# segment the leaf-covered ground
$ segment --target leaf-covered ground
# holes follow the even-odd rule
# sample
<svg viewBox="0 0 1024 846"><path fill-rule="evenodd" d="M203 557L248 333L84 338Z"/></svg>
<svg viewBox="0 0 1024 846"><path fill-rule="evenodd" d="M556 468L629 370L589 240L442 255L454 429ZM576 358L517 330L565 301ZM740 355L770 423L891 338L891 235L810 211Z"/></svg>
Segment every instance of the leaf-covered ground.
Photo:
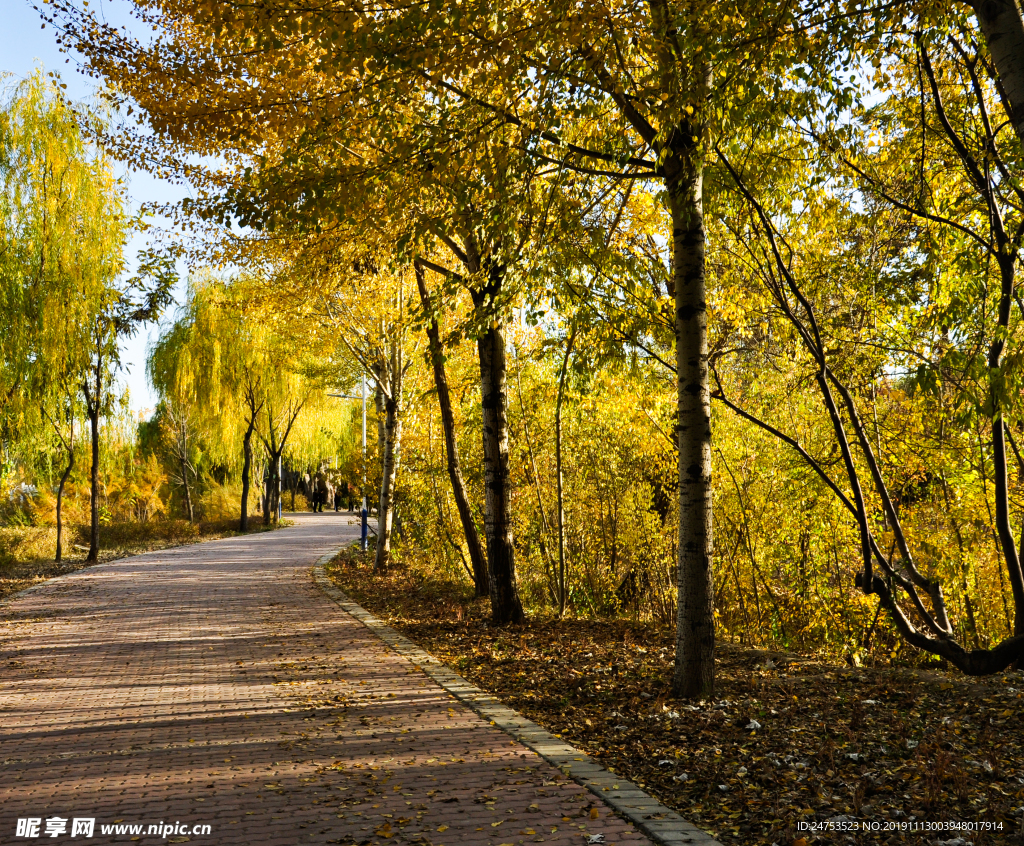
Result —
<svg viewBox="0 0 1024 846"><path fill-rule="evenodd" d="M1024 673L1009 673L979 681L921 671L838 667L811 660L724 645L719 650L716 699L710 703L683 703L667 695L672 666L672 633L625 621L534 620L522 627L494 629L486 625L485 604L465 599L456 588L402 571L376 578L364 567L342 558L329 571L344 591L468 679L637 784L727 844L967 844L1022 844L1024 835Z"/></svg>

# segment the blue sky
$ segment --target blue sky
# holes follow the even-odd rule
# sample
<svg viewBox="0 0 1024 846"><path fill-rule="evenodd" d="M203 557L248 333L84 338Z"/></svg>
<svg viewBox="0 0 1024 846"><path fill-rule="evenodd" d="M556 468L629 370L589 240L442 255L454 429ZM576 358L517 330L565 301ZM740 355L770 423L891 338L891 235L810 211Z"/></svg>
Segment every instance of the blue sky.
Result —
<svg viewBox="0 0 1024 846"><path fill-rule="evenodd" d="M69 57L59 52L51 27L41 28L41 19L28 0L0 0L0 71L11 75L4 81L9 84L30 74L35 67L41 65L48 71L57 71L66 85L68 95L77 100L90 99L96 91L96 83L77 71L74 58L69 64L64 62ZM156 399L146 379L145 366L147 346L158 334L158 327L151 326L123 344L122 359L126 365L120 377L129 389L133 411L145 413L155 405ZM133 209L148 201L174 201L184 196L184 188L157 179L147 173L127 171L126 176ZM113 0L99 0L98 9L110 22L129 23L130 19L126 13L127 4ZM130 267L138 250L146 246L153 234L138 234L128 245L127 256ZM167 222L154 218L155 230ZM97 8L95 0L91 7ZM183 289L178 292L180 299Z"/></svg>

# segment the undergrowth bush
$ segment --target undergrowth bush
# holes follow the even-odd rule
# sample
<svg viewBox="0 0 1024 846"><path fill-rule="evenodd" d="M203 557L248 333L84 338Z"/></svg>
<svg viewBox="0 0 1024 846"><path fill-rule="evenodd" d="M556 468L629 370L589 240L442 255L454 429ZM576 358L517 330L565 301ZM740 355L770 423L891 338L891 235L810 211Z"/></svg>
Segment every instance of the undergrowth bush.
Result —
<svg viewBox="0 0 1024 846"><path fill-rule="evenodd" d="M30 526L18 525L14 526L0 527L0 565L8 565L19 561L53 558L56 541L56 526Z"/></svg>

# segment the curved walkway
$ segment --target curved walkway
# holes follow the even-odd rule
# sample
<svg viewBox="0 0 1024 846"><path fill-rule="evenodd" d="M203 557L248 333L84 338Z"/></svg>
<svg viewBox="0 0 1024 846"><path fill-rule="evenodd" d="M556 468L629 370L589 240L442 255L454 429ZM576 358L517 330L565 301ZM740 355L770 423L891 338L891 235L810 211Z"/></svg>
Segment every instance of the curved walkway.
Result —
<svg viewBox="0 0 1024 846"><path fill-rule="evenodd" d="M436 846L460 844L645 844L650 842L580 786L464 706L315 588L309 569L320 556L359 536L348 515L296 515L296 525L276 532L216 541L109 562L39 586L0 607L0 842L181 842L266 845L403 843Z"/></svg>

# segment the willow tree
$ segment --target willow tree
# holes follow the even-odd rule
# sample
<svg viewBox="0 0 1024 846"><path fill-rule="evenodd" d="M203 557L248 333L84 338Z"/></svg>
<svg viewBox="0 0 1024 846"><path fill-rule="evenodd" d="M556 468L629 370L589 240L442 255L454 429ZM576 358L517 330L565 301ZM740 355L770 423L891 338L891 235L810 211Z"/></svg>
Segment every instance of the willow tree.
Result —
<svg viewBox="0 0 1024 846"><path fill-rule="evenodd" d="M93 514L98 518L99 418L106 393L92 390L110 371L108 339L102 330L107 312L118 297L115 281L122 268L122 253L129 225L119 184L112 174L110 162L84 139L80 121L94 118L65 101L59 88L38 72L16 87L0 113L0 303L4 329L0 336L0 413L6 437L16 439L23 428L37 426L51 428L67 459L57 490L57 561L62 558L62 502L66 483L75 463L81 430L75 431L85 411L92 421ZM90 555L95 559L98 519L93 519Z"/></svg>
<svg viewBox="0 0 1024 846"><path fill-rule="evenodd" d="M149 378L161 397L181 408L193 409L196 437L210 458L241 471L242 492L240 529L246 531L249 520L249 498L254 467L267 484L260 497L265 524L276 520L279 491L278 465L289 450L305 456L332 448L323 433L339 427L324 392L328 383L315 366L316 350L310 343L306 317L266 302L265 295L272 290L263 277L252 273L221 280L207 270L198 270L190 280L188 296L174 323L166 328L151 351L148 363ZM274 285L286 284L286 278L278 276Z"/></svg>
<svg viewBox="0 0 1024 846"><path fill-rule="evenodd" d="M251 259L258 256L273 270L266 285L249 284L245 294L249 314L271 316L275 331L294 352L284 352L284 361L291 361L311 389L307 395L311 419L328 419L333 413L323 404L329 390L348 393L365 379L376 399L381 461L375 569L382 572L389 567L407 398L406 375L414 360L413 317L410 306L411 275L372 232L361 234L348 227L338 227L327 233L311 234L298 227L279 228L267 239L251 238L242 250ZM312 461L320 461L328 444L318 440L310 429L302 454Z"/></svg>
<svg viewBox="0 0 1024 846"><path fill-rule="evenodd" d="M241 516L241 530L247 529L249 475L252 464L252 441L265 401L262 389L263 362L255 355L261 328L245 320L232 306L228 287L207 273L199 273L190 279L187 298L174 323L163 332L151 351L147 363L148 377L160 396L176 407L218 409L219 414L203 416L202 425L203 441L212 458L231 464L237 458L240 441L243 458Z"/></svg>

